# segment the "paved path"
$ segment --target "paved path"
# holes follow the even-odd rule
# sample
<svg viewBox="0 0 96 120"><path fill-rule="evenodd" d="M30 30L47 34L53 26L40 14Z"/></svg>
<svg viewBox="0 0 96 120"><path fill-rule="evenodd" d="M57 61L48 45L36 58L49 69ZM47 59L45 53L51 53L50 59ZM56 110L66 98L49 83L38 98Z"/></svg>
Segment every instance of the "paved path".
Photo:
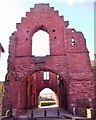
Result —
<svg viewBox="0 0 96 120"><path fill-rule="evenodd" d="M46 117L46 120L50 119L51 120L62 120L60 119L65 120L64 118L71 118L73 120L72 118L74 118L74 120L75 120L77 119L80 120L78 119L82 120L80 119L84 120L82 116L82 118L80 117L77 118L76 116L76 119L75 119L75 116L74 116L70 114L66 111L63 109L59 107L53 107L52 105L52 108L45 108L47 107L41 108L36 108L29 110L28 110L21 115L17 117L22 118L24 118L21 120L28 120L26 119L30 120L29 119L31 120L32 117L32 120L35 119L33 120L37 120L38 117L38 120L45 120ZM32 112L33 110L33 114L31 117ZM46 110L46 115L44 111ZM65 119L68 120L70 119Z"/></svg>
<svg viewBox="0 0 96 120"><path fill-rule="evenodd" d="M68 114L69 113L65 111L61 108L56 107L52 108L36 108L29 110L28 111L23 114L25 115L20 115L20 118L30 118L33 110L33 115L31 116L36 117L58 117L56 118L63 117L63 119L65 115L66 116L72 117L72 115ZM46 114L45 112L46 109Z"/></svg>

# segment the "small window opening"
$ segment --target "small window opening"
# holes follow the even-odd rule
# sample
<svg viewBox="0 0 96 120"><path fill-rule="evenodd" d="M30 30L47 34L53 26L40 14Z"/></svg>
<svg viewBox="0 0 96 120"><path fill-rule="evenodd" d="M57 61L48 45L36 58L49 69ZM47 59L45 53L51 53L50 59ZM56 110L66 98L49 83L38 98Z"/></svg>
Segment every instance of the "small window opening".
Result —
<svg viewBox="0 0 96 120"><path fill-rule="evenodd" d="M72 41L72 46L75 46L75 41L73 37L72 39L71 43Z"/></svg>
<svg viewBox="0 0 96 120"><path fill-rule="evenodd" d="M28 33L30 31L27 30L26 32Z"/></svg>
<svg viewBox="0 0 96 120"><path fill-rule="evenodd" d="M57 75L57 85L59 85L59 75Z"/></svg>
<svg viewBox="0 0 96 120"><path fill-rule="evenodd" d="M53 29L53 32L55 32L55 29Z"/></svg>
<svg viewBox="0 0 96 120"><path fill-rule="evenodd" d="M57 75L57 79L59 79L59 75Z"/></svg>
<svg viewBox="0 0 96 120"><path fill-rule="evenodd" d="M44 72L44 80L49 80L49 72L47 71L48 72Z"/></svg>
<svg viewBox="0 0 96 120"><path fill-rule="evenodd" d="M72 29L72 32L74 32L74 29Z"/></svg>
<svg viewBox="0 0 96 120"><path fill-rule="evenodd" d="M28 41L28 38L26 38L26 41Z"/></svg>

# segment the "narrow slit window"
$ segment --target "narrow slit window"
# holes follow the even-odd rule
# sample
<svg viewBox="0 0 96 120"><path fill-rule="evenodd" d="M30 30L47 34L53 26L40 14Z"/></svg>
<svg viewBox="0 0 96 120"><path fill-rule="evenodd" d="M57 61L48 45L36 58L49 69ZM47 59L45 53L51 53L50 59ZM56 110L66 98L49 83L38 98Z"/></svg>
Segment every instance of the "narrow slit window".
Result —
<svg viewBox="0 0 96 120"><path fill-rule="evenodd" d="M72 41L72 46L75 46L75 41L73 37L72 39L71 43Z"/></svg>
<svg viewBox="0 0 96 120"><path fill-rule="evenodd" d="M44 72L44 80L49 80L49 72Z"/></svg>

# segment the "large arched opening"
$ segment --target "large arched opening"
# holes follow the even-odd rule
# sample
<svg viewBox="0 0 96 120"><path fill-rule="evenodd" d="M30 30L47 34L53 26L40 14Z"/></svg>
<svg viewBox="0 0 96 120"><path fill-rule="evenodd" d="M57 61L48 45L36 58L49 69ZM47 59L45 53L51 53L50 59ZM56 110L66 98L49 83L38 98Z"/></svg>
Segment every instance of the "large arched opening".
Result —
<svg viewBox="0 0 96 120"><path fill-rule="evenodd" d="M39 31L35 32L32 38L32 55L35 56L43 56L50 55L50 51L49 40L49 34L46 32L42 30L37 30Z"/></svg>
<svg viewBox="0 0 96 120"><path fill-rule="evenodd" d="M37 71L31 74L27 77L26 76L26 80L23 81L21 87L21 91L23 95L21 99L22 99L23 103L21 103L22 109L26 109L28 110L34 108L38 108L38 105L40 105L40 102L38 104L38 100L39 102L40 100L40 92L46 88L50 88L53 92L54 90L54 97L55 95L54 99L56 103L56 106L64 108L66 110L68 110L68 95L67 86L65 81L60 75L55 73L51 71L45 70L40 70L38 71Z"/></svg>

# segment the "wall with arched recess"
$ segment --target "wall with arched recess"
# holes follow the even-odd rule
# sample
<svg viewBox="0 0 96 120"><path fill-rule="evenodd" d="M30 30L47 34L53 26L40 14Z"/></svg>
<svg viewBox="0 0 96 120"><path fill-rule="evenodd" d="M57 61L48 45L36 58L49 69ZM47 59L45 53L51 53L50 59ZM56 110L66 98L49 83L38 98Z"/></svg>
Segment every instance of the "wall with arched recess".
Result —
<svg viewBox="0 0 96 120"><path fill-rule="evenodd" d="M63 16L59 16L59 12L55 10L54 9L54 8L49 6L49 4L36 4L33 9L32 7L29 12L26 12L26 17L21 19L21 23L17 23L16 28L18 29L11 35L10 39L9 48L8 67L8 71L6 79L6 87L5 94L3 102L3 112L11 105L8 103L12 102L15 109L16 108L19 112L21 100L20 98L22 97L20 89L21 81L25 79L26 81L26 78L24 78L29 71L33 71L37 70L48 69L51 71L56 71L56 73L60 75L66 81L67 89L67 94L68 110L71 111L72 107L76 105L78 113L79 114L83 115L87 107L93 107L94 91L94 83L93 74L91 66L89 57L89 53L86 46L86 41L82 32L76 31L75 29L71 28L67 28L69 24L69 22L68 21L64 21L64 17ZM37 30L42 30L47 32L49 34L50 48L50 55L39 57L32 56L32 37ZM63 100L62 103L60 104L63 104ZM63 87L62 90L63 92Z"/></svg>
<svg viewBox="0 0 96 120"><path fill-rule="evenodd" d="M34 107L38 107L38 98L39 94L41 91L43 89L47 87L48 87L54 91L57 95L59 100L59 104L60 108L62 106L66 109L68 109L68 107L65 107L68 106L67 101L67 97L68 96L64 95L68 93L67 88L67 86L64 79L61 76L55 72L51 71L47 69L43 69L43 70L41 69L42 70L37 70L28 72L22 79L19 84L20 84L19 90L17 91L20 91L19 96L19 101L17 103L19 104L19 108L22 109L29 109ZM49 78L48 80L44 80L44 71L46 72L47 70L49 73ZM57 76L58 75L58 78ZM66 105L65 104L66 102Z"/></svg>

